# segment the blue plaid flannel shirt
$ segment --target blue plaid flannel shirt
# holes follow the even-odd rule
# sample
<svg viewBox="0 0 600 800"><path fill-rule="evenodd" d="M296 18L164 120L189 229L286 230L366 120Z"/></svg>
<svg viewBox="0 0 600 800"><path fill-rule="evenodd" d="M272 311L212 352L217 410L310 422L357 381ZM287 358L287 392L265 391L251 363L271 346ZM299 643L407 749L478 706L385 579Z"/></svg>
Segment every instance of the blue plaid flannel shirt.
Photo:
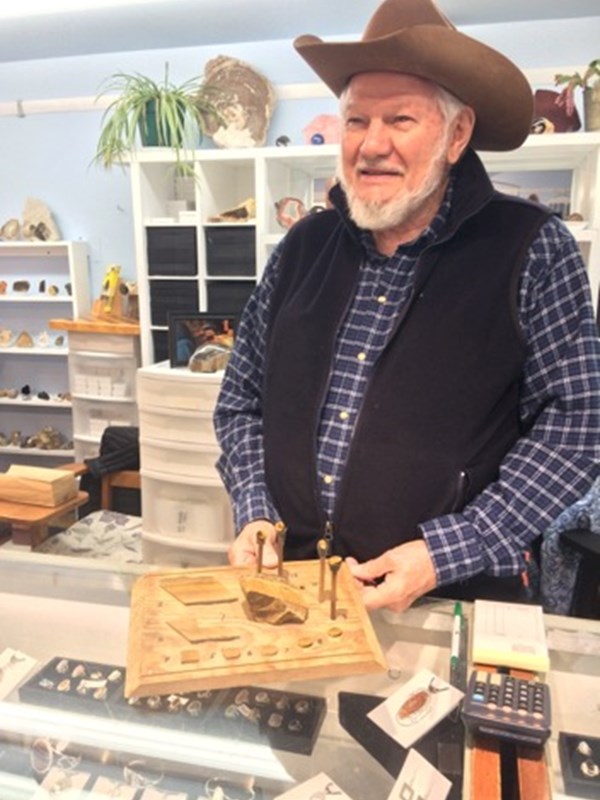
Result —
<svg viewBox="0 0 600 800"><path fill-rule="evenodd" d="M524 570L530 542L564 510L586 492L597 475L600 450L600 344L592 308L586 270L576 243L560 219L549 218L530 247L519 288L519 321L528 346L520 403L521 420L534 424L528 436L519 440L502 462L499 478L460 512L423 522L421 529L436 570L438 585L449 584L481 572L497 576L515 575ZM419 255L425 246L439 235L448 213L453 193L450 189L436 217L415 242L400 246L391 258L377 252L370 232L362 232L364 255L356 296L340 329L318 433L317 464L323 507L331 517L351 440L369 374L390 337L394 320L409 296ZM215 428L223 452L217 466L232 500L237 531L253 519L280 519L265 482L262 440L261 401L265 343L271 293L277 280L281 247L275 248L240 320L235 350L227 368L215 413Z"/></svg>

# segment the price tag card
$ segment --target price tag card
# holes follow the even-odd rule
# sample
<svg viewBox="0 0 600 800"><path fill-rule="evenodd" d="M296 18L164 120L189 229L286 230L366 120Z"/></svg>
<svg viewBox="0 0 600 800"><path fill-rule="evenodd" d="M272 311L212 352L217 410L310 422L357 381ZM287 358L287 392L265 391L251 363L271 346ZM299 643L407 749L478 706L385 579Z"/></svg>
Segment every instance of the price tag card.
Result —
<svg viewBox="0 0 600 800"><path fill-rule="evenodd" d="M428 670L422 670L407 683L369 713L368 717L404 748L409 748L455 708L463 697L463 693Z"/></svg>
<svg viewBox="0 0 600 800"><path fill-rule="evenodd" d="M410 749L397 780L387 800L445 800L453 784L415 750Z"/></svg>

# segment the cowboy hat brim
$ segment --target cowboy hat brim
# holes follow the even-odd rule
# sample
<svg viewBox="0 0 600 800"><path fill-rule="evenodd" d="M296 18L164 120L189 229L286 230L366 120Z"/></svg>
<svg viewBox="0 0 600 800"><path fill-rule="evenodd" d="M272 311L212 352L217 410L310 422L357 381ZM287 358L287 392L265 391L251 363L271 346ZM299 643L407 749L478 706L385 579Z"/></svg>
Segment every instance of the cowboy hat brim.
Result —
<svg viewBox="0 0 600 800"><path fill-rule="evenodd" d="M423 24L405 28L386 36L354 42L324 42L316 36L304 35L294 40L294 47L329 88L339 97L352 76L360 73L386 71L405 73L432 81L442 86L475 111L476 123L471 143L478 150L511 150L520 146L530 132L533 113L533 93L524 75L512 62L497 51L453 29L435 24Z"/></svg>

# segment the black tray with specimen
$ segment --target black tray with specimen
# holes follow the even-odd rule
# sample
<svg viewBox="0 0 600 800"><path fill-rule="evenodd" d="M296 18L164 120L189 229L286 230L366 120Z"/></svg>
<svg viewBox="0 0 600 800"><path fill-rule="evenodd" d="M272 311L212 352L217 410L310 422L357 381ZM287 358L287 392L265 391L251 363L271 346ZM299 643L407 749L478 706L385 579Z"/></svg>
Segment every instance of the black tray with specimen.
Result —
<svg viewBox="0 0 600 800"><path fill-rule="evenodd" d="M273 748L303 754L311 754L326 711L325 699L315 696L249 686L125 699L124 695L125 669L119 666L55 657L30 678L19 690L20 699L25 702L52 706L71 711L96 714L137 723L144 723L186 731L201 732L234 740L268 744Z"/></svg>
<svg viewBox="0 0 600 800"><path fill-rule="evenodd" d="M566 793L570 796L590 798L600 798L600 738L569 733L559 732L559 750L562 773Z"/></svg>

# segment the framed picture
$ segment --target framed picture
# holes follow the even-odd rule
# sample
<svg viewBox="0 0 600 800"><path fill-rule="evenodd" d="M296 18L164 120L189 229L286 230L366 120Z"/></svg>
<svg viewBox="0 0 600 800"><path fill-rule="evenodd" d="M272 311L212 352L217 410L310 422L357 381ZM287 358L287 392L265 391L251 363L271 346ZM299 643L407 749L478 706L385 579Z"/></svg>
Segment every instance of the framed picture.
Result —
<svg viewBox="0 0 600 800"><path fill-rule="evenodd" d="M171 367L187 366L192 355L203 345L212 344L233 347L235 335L235 315L225 315L195 312L176 313L171 311L168 315L169 341L169 358Z"/></svg>

